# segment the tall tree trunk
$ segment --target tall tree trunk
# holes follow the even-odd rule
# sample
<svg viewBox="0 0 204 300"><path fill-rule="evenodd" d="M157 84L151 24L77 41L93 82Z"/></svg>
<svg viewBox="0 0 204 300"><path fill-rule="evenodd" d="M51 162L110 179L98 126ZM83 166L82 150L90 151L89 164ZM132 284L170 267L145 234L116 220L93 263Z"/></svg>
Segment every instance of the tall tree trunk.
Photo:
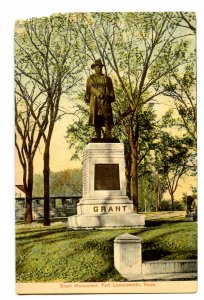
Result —
<svg viewBox="0 0 204 300"><path fill-rule="evenodd" d="M174 212L174 193L172 191L170 194L171 200L172 209Z"/></svg>
<svg viewBox="0 0 204 300"><path fill-rule="evenodd" d="M139 129L138 116L136 111L136 115L133 115L132 114L131 124L130 122L129 140L131 151L131 192L133 203L133 212L134 210L137 214L139 210L139 198L138 179L138 145L139 133ZM136 116L136 124L135 133L134 130L134 118Z"/></svg>
<svg viewBox="0 0 204 300"><path fill-rule="evenodd" d="M128 167L128 171L126 167L126 191L128 198L131 198L131 173Z"/></svg>
<svg viewBox="0 0 204 300"><path fill-rule="evenodd" d="M159 209L159 177L158 175L157 180L156 186L154 190L155 198L155 211L157 212Z"/></svg>
<svg viewBox="0 0 204 300"><path fill-rule="evenodd" d="M131 155L130 146L129 148L125 142L124 146L125 144L125 167L126 183L126 192L128 197L131 198Z"/></svg>
<svg viewBox="0 0 204 300"><path fill-rule="evenodd" d="M137 149L133 148L132 149L132 156L131 173L131 193L133 201L133 212L134 210L137 214L139 210L138 197L138 172L137 155Z"/></svg>
<svg viewBox="0 0 204 300"><path fill-rule="evenodd" d="M26 207L25 218L25 222L29 224L30 223L33 221L32 214L32 191L26 191Z"/></svg>
<svg viewBox="0 0 204 300"><path fill-rule="evenodd" d="M158 191L158 187L156 187L154 191L155 205L155 210L157 213L159 206L159 198Z"/></svg>
<svg viewBox="0 0 204 300"><path fill-rule="evenodd" d="M50 175L50 166L49 168L50 158L49 150L50 146L48 141L45 145L44 157L44 172L43 170L44 178L44 226L49 226L50 224L50 212L49 197L50 183L49 179Z"/></svg>
<svg viewBox="0 0 204 300"><path fill-rule="evenodd" d="M33 182L33 162L32 158L29 158L28 161L28 182L26 188L25 188L26 192L26 204L25 221L27 223L31 223L33 221L32 210L32 200ZM24 186L25 187L25 183Z"/></svg>

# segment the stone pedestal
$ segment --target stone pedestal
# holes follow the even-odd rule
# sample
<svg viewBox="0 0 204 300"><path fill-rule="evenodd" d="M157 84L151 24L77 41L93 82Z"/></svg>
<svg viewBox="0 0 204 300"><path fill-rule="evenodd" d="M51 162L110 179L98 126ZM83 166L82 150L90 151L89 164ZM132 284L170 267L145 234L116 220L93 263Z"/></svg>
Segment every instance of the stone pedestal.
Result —
<svg viewBox="0 0 204 300"><path fill-rule="evenodd" d="M141 276L142 270L142 256L141 237L131 235L127 233L119 236L114 240L114 265L115 267L122 276L128 279L131 279L131 277L136 275Z"/></svg>
<svg viewBox="0 0 204 300"><path fill-rule="evenodd" d="M145 222L144 215L133 213L133 205L126 195L125 161L124 158L124 147L122 143L89 143L85 148L83 154L83 197L77 205L77 215L68 218L68 226L75 229L86 228L115 227L133 227L144 226Z"/></svg>
<svg viewBox="0 0 204 300"><path fill-rule="evenodd" d="M197 260L166 260L150 261L142 262L142 250L141 237L125 233L115 238L114 243L114 266L121 275L125 278L131 281L156 280L184 280L188 279L192 280L196 280L197 276Z"/></svg>

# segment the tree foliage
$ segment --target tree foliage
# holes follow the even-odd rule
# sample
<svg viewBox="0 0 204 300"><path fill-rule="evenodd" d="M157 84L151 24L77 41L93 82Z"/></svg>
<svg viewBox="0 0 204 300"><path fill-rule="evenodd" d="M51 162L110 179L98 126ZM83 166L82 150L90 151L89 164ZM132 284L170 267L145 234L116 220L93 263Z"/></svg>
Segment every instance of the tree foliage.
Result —
<svg viewBox="0 0 204 300"><path fill-rule="evenodd" d="M175 125L180 129L184 131L185 135L189 137L192 141L194 151L196 151L197 143L197 138L196 134L197 130L197 112L196 93L195 89L196 85L196 74L195 65L196 59L194 53L190 53L189 60L185 66L182 73L177 71L172 74L172 75L167 77L162 84L165 86L165 95L170 96L174 101L174 105L178 113L177 119L174 113L174 118L172 114L166 115L166 121L168 121L168 126Z"/></svg>
<svg viewBox="0 0 204 300"><path fill-rule="evenodd" d="M63 95L67 97L68 93L76 85L80 78L79 73L81 69L81 61L77 55L75 50L79 50L77 37L74 28L74 18L72 14L66 15L57 14L48 18L30 19L22 22L20 21L16 23L15 46L15 63L16 77L24 77L22 83L32 81L39 91L41 104L43 107L40 114L34 109L32 109L32 116L38 125L38 129L42 134L45 146L44 151L44 220L44 225L50 225L49 214L49 174L50 152L50 145L54 126L57 120L65 113L60 107L60 100ZM42 127L42 123L38 120L41 119L47 124L46 128ZM28 99L27 98L29 107L32 107Z"/></svg>
<svg viewBox="0 0 204 300"><path fill-rule="evenodd" d="M50 172L50 195L51 197L64 196L77 196L82 194L82 170L80 169L67 169L67 170L56 172ZM39 174L34 174L33 192L33 196L36 197L43 197L44 192L43 191L43 176Z"/></svg>
<svg viewBox="0 0 204 300"><path fill-rule="evenodd" d="M105 66L105 73L111 76L113 80L115 89L117 102L113 106L115 113L115 124L121 128L129 144L131 169L130 173L131 181L131 193L135 210L138 211L138 172L142 154L150 152L151 139L150 135L144 134L145 130L140 118L148 103L154 103L159 96L168 92L168 86L162 83L165 79L183 71L189 59L188 48L190 43L187 37L192 34L189 30L189 25L186 29L183 25L184 19L180 20L182 16L175 13L92 13L90 14L77 14L77 21L79 33L84 46L83 57L85 56L88 63L100 56ZM143 123L149 120L143 114ZM143 137L144 143L140 144L140 136ZM191 18L191 15L185 14L185 17Z"/></svg>
<svg viewBox="0 0 204 300"><path fill-rule="evenodd" d="M20 163L22 167L23 171L23 184L26 196L26 209L25 220L28 224L32 222L32 203L33 175L33 168L34 170L33 162L36 152L42 137L43 131L46 129L47 123L46 119L40 120L41 113L44 108L44 105L40 103L39 99L41 94L42 93L36 92L36 87L35 83L28 81L25 85L21 76L15 76L15 123L16 127L15 138L15 144L17 151ZM35 118L33 118L32 112L34 111L37 116L37 122ZM41 130L38 129L38 123L41 122Z"/></svg>
<svg viewBox="0 0 204 300"><path fill-rule="evenodd" d="M191 161L191 154L188 150L191 145L191 141L185 138L181 138L177 136L173 136L165 131L160 134L160 138L157 150L155 150L155 163L157 167L158 171L163 177L167 188L171 197L172 206L172 210L174 210L174 194L178 186L179 180L184 174L188 175L191 171L192 166Z"/></svg>

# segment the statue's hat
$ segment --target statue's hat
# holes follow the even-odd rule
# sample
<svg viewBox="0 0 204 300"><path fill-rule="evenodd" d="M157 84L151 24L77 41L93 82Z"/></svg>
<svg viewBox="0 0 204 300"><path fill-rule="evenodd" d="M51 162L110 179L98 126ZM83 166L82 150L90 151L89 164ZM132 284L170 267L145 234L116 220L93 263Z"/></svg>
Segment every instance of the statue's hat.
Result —
<svg viewBox="0 0 204 300"><path fill-rule="evenodd" d="M95 62L91 65L91 69L95 68L95 66L99 66L103 67L104 65L101 60L102 59L99 59L95 60Z"/></svg>

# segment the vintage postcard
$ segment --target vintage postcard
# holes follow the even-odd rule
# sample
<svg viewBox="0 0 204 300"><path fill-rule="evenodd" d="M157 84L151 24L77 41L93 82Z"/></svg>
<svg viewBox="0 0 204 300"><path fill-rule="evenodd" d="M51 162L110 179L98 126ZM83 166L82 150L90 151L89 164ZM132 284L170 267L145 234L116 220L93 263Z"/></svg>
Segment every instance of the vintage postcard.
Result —
<svg viewBox="0 0 204 300"><path fill-rule="evenodd" d="M91 12L57 13L45 16L17 20L15 24L14 42L15 78L15 138L16 160L15 222L16 226L16 294L64 294L175 293L195 293L197 289L197 161L196 40L196 13L192 11L131 12Z"/></svg>

